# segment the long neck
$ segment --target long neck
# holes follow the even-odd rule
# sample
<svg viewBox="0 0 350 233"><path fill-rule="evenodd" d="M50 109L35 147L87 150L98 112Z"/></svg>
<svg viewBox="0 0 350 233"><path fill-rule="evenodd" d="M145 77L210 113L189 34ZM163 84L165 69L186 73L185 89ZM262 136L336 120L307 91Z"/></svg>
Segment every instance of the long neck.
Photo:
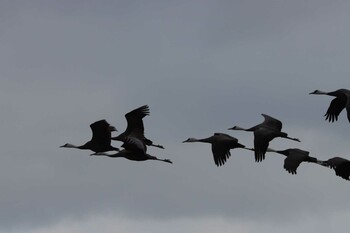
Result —
<svg viewBox="0 0 350 233"><path fill-rule="evenodd" d="M84 147L86 145L78 146L70 143L66 143L66 144L60 147L65 148L71 148L84 149L88 149Z"/></svg>
<svg viewBox="0 0 350 233"><path fill-rule="evenodd" d="M196 138L191 138L183 142L199 142L210 143L209 138L198 139Z"/></svg>
<svg viewBox="0 0 350 233"><path fill-rule="evenodd" d="M267 152L272 152L280 154L287 156L289 155L289 150L275 150L271 148L269 148L268 147Z"/></svg>
<svg viewBox="0 0 350 233"><path fill-rule="evenodd" d="M205 138L201 139L197 139L198 142L209 143L211 143L210 138Z"/></svg>
<svg viewBox="0 0 350 233"><path fill-rule="evenodd" d="M330 93L323 91L317 90L315 91L309 94L322 95L329 95Z"/></svg>
<svg viewBox="0 0 350 233"><path fill-rule="evenodd" d="M314 157L307 157L309 158L305 161L318 164L324 166L326 166L326 163L323 161L321 161Z"/></svg>
<svg viewBox="0 0 350 233"><path fill-rule="evenodd" d="M300 141L298 138L293 138L289 137L287 133L281 132L280 133L280 137L288 139L295 141L301 142Z"/></svg>
<svg viewBox="0 0 350 233"><path fill-rule="evenodd" d="M254 127L250 128L244 128L239 126L235 126L232 128L230 128L230 130L234 130L247 131L254 131Z"/></svg>

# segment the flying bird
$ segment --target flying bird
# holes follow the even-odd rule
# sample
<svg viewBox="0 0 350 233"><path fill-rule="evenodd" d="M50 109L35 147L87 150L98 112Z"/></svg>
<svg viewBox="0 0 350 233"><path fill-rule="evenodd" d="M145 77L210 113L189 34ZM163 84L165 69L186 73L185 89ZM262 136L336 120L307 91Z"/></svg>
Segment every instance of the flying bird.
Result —
<svg viewBox="0 0 350 233"><path fill-rule="evenodd" d="M350 122L350 90L344 89L338 89L338 90L331 92L326 92L318 90L316 90L308 94L321 95L327 95L335 97L331 102L327 111L325 115L324 115L329 122L333 122L338 120L338 115L342 112L344 108L346 108L348 121Z"/></svg>
<svg viewBox="0 0 350 233"><path fill-rule="evenodd" d="M279 120L265 114L261 114L264 118L263 122L257 125L250 128L244 128L237 126L235 126L231 128L228 129L231 130L240 130L254 132L254 146L255 160L256 162L260 162L265 159L265 154L269 145L269 142L273 140L274 138L279 137L288 139L300 142L300 140L296 138L293 138L289 137L287 133L281 131L282 129L282 122Z"/></svg>
<svg viewBox="0 0 350 233"><path fill-rule="evenodd" d="M144 128L142 120L143 117L149 114L149 106L145 105L130 112L125 115L128 123L127 129L122 134L112 139L117 140L124 142L122 146L124 149L114 154L110 154L102 152L92 154L90 155L102 156L106 156L114 158L121 157L134 161L156 160L165 162L172 163L169 159L160 159L147 153L147 144L149 144L150 140L146 139L144 135Z"/></svg>
<svg viewBox="0 0 350 233"><path fill-rule="evenodd" d="M187 140L183 141L183 143L190 142L197 142L210 143L211 145L214 161L217 166L221 166L225 164L226 160L230 157L230 149L239 148L245 148L245 146L237 142L239 140L227 134L221 133L214 133L214 135L207 138L200 139L192 138L188 138Z"/></svg>
<svg viewBox="0 0 350 233"><path fill-rule="evenodd" d="M293 174L297 174L297 169L302 162L308 162L315 163L320 165L324 165L324 162L317 159L317 158L309 156L309 152L307 151L296 148L294 148L283 150L276 150L269 148L268 147L267 152L273 152L281 154L286 156L285 160L284 161L284 169L290 173Z"/></svg>
<svg viewBox="0 0 350 233"><path fill-rule="evenodd" d="M115 137L112 137L112 140L115 140L125 142L126 138L136 130L137 130L144 135L144 129L143 118L148 115L149 115L150 111L148 105L144 105L125 114L125 117L127 121L127 127L125 131L119 135ZM147 146L152 146L164 149L165 148L161 145L156 145L150 140L143 136L143 139L142 139Z"/></svg>
<svg viewBox="0 0 350 233"><path fill-rule="evenodd" d="M92 136L91 140L80 146L72 145L74 144L67 143L59 147L66 148L75 148L85 150L91 150L95 152L117 151L120 149L111 146L111 132L116 131L117 131L115 127L110 125L107 121L103 119L95 122L90 125L90 127L92 131Z"/></svg>
<svg viewBox="0 0 350 233"><path fill-rule="evenodd" d="M350 161L344 158L340 157L334 157L330 159L329 159L326 161L324 161L325 166L329 167L335 170L336 175L346 180L350 180L349 178L350 174Z"/></svg>

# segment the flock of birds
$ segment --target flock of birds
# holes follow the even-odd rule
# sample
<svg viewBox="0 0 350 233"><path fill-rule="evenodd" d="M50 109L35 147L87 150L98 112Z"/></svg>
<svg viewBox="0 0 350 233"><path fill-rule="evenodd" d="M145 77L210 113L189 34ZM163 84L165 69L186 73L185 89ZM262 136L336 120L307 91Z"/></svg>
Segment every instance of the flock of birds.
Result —
<svg viewBox="0 0 350 233"><path fill-rule="evenodd" d="M309 156L309 152L296 148L292 148L284 150L276 150L269 148L269 142L278 137L300 142L300 139L288 137L288 134L282 131L282 121L265 114L261 114L264 118L263 122L250 128L243 128L236 125L228 130L242 130L254 133L254 148L248 148L244 145L240 144L236 138L224 133L217 133L207 138L198 139L194 138L189 138L183 143L195 142L210 143L215 164L218 166L224 165L231 155L229 150L239 148L254 151L255 161L260 162L264 160L266 152L274 152L286 156L284 163L284 167L290 174L296 174L298 166L303 162L308 162L318 164L335 170L335 174L346 180L350 180L350 161L341 157L337 157L331 158L325 161L318 160L317 158ZM92 136L91 140L80 146L76 146L72 144L68 143L60 147L90 150L94 152L92 155L96 156L123 157L130 160L137 161L154 160L172 163L170 159L160 159L147 153L147 147L151 146L165 149L162 145L153 144L151 140L145 137L144 130L143 118L150 113L149 107L144 105L126 114L127 126L126 130L122 133L115 137L112 137L112 132L117 131L115 127L110 125L106 120L100 120L91 124ZM344 89L340 89L332 92L325 92L317 90L309 94L320 95L327 95L335 97L331 102L325 116L329 122L337 121L340 113L345 109L350 123L350 90ZM124 143L120 146L124 149L121 150L111 145L112 139ZM110 154L105 152L116 151L116 153Z"/></svg>

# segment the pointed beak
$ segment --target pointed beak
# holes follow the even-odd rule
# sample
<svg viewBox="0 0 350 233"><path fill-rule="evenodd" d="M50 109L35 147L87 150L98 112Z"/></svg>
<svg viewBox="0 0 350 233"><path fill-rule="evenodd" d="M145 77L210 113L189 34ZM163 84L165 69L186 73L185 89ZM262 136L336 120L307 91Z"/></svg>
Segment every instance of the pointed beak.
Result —
<svg viewBox="0 0 350 233"><path fill-rule="evenodd" d="M316 89L315 91L308 93L310 94L314 94L318 91Z"/></svg>

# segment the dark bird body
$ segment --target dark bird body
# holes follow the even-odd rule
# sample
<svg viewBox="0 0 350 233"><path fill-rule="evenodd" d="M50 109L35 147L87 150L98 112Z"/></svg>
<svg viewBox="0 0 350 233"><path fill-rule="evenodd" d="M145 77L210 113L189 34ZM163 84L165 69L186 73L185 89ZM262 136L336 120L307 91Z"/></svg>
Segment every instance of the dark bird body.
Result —
<svg viewBox="0 0 350 233"><path fill-rule="evenodd" d="M147 153L147 146L150 142L150 140L146 139L144 135L144 128L142 118L149 114L149 106L145 105L141 107L134 110L130 112L125 115L128 123L127 129L123 133L112 139L117 140L124 142L122 146L124 149L115 154L99 153L91 154L94 155L101 155L115 158L122 157L134 161L156 160L169 163L173 163L168 159L160 159ZM158 146L152 144L150 146Z"/></svg>
<svg viewBox="0 0 350 233"><path fill-rule="evenodd" d="M338 89L338 90L331 92L326 92L318 90L314 90L316 91L310 93L310 94L321 95L327 95L335 97L331 102L327 111L325 115L324 115L329 122L333 122L338 120L339 115L343 110L345 108L347 112L347 116L349 123L350 121L350 90L344 89Z"/></svg>
<svg viewBox="0 0 350 233"><path fill-rule="evenodd" d="M294 148L283 150L274 150L268 147L267 152L273 152L281 154L286 156L286 157L284 161L284 169L290 173L293 174L297 174L297 169L302 162L308 162L323 165L323 162L314 157L309 156L309 152L307 151L296 148Z"/></svg>
<svg viewBox="0 0 350 233"><path fill-rule="evenodd" d="M226 160L230 157L230 149L241 148L245 148L245 146L237 142L239 140L229 135L222 133L214 133L214 135L210 137L201 139L191 138L188 139L182 142L197 142L210 143L211 145L214 161L217 166L221 166L225 164Z"/></svg>
<svg viewBox="0 0 350 233"><path fill-rule="evenodd" d="M300 140L296 138L290 138L287 133L281 131L282 129L282 122L277 119L272 117L265 114L261 114L264 118L263 122L253 127L247 129L237 126L235 126L231 128L228 129L231 130L238 130L249 131L254 133L254 146L255 160L256 162L260 162L265 159L265 155L270 141L272 141L274 138L279 137L288 139L300 142Z"/></svg>
<svg viewBox="0 0 350 233"><path fill-rule="evenodd" d="M336 157L329 159L326 161L324 161L325 165L335 170L336 175L346 180L350 180L349 178L350 174L350 161L344 158L340 157Z"/></svg>
<svg viewBox="0 0 350 233"><path fill-rule="evenodd" d="M135 129L143 133L144 135L144 129L143 118L148 115L149 115L150 111L148 105L145 105L133 110L126 114L125 113L125 117L127 121L127 127L125 131L119 135L115 137L112 137L112 140L115 140L125 142L126 138L130 136L130 134L134 132L136 130ZM152 146L164 149L164 147L160 145L156 145L150 140L143 136L144 138L143 139L144 143L148 146Z"/></svg>
<svg viewBox="0 0 350 233"><path fill-rule="evenodd" d="M117 151L120 149L111 146L111 133L112 131L116 131L115 127L111 126L106 120L101 120L95 122L90 125L90 127L92 131L92 136L91 140L85 143L84 145L78 146L72 145L74 144L67 143L60 147L67 148L75 148L85 150L91 150L95 152Z"/></svg>

